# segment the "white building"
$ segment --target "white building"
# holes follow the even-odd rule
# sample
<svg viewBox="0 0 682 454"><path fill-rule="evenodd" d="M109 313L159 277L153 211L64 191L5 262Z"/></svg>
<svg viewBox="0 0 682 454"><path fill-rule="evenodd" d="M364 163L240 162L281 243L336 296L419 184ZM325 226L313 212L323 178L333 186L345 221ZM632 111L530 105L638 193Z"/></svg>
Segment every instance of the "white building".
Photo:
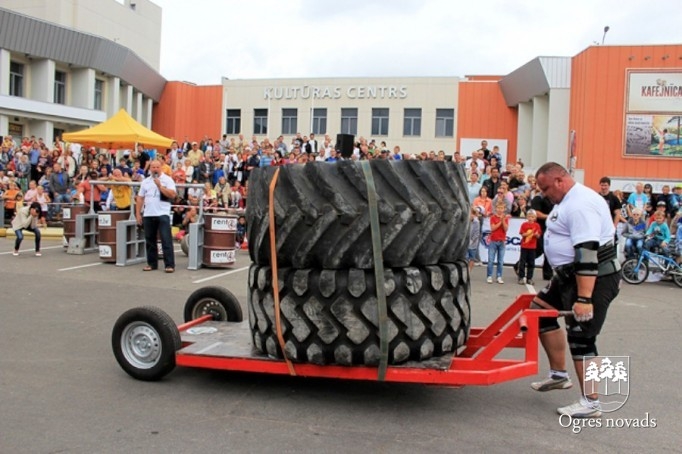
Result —
<svg viewBox="0 0 682 454"><path fill-rule="evenodd" d="M450 155L455 149L455 139L457 135L456 108L458 101L458 83L460 79L456 77L388 77L380 78L255 79L251 80L237 80L223 79L223 124L228 135L238 134L274 137L282 135L287 139L299 132L304 135L315 133L319 140L329 133L334 142L337 134L350 134L376 140L377 146L384 140L390 149L399 144L403 150L419 151L444 150Z"/></svg>
<svg viewBox="0 0 682 454"><path fill-rule="evenodd" d="M9 134L16 137L35 135L51 144L55 135L100 123L122 108L126 109L134 118L150 128L153 103L159 100L166 81L158 72L160 56L161 8L147 0L31 0L4 0L0 9L0 137Z"/></svg>

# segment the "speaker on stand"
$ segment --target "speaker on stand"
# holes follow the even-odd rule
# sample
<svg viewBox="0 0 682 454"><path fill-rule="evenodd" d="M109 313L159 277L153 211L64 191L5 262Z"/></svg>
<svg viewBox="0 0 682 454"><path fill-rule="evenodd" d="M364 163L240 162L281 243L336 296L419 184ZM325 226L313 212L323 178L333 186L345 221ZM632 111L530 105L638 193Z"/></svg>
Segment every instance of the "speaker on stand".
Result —
<svg viewBox="0 0 682 454"><path fill-rule="evenodd" d="M345 159L350 159L352 155L354 146L354 135L350 134L337 134L335 148L341 155Z"/></svg>

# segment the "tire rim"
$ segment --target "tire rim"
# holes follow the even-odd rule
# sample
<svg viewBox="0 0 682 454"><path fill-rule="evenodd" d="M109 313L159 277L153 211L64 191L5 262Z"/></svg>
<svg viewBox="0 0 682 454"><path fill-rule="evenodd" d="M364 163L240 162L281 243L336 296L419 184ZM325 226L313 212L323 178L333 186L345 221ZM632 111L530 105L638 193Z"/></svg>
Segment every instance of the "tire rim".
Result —
<svg viewBox="0 0 682 454"><path fill-rule="evenodd" d="M192 318L195 319L209 314L212 315L214 320L219 321L228 321L228 315L223 305L214 299L203 299L198 301L194 307L192 313Z"/></svg>
<svg viewBox="0 0 682 454"><path fill-rule="evenodd" d="M126 326L121 337L121 350L128 363L140 369L149 369L155 366L159 361L161 356L162 350L161 340L158 332L149 324L145 322L135 322Z"/></svg>

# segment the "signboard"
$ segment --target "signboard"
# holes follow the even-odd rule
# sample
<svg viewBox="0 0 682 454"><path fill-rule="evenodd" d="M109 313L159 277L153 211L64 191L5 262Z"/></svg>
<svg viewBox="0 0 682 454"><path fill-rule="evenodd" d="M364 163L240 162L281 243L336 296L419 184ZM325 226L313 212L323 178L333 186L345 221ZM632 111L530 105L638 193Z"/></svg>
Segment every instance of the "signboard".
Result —
<svg viewBox="0 0 682 454"><path fill-rule="evenodd" d="M630 70L627 74L627 93L624 134L625 156L638 157L682 157L682 140L681 136L682 116L682 70L660 71L656 72Z"/></svg>
<svg viewBox="0 0 682 454"><path fill-rule="evenodd" d="M216 251L210 251L210 264L225 264L234 263L236 260L236 253L234 249L230 250Z"/></svg>
<svg viewBox="0 0 682 454"><path fill-rule="evenodd" d="M521 247L521 236L519 232L521 225L527 220L524 218L510 218L507 233L504 258L504 265L511 265L515 263L520 259ZM479 246L479 250L481 261L487 263L488 259L488 249L490 230L490 219L486 218L483 222L481 240ZM543 258L536 259L536 266L541 267L543 263Z"/></svg>
<svg viewBox="0 0 682 454"><path fill-rule="evenodd" d="M111 246L107 245L99 245L99 256L102 258L110 258L114 255L113 254Z"/></svg>
<svg viewBox="0 0 682 454"><path fill-rule="evenodd" d="M108 214L99 214L98 217L98 226L101 227L111 227L112 223L112 216Z"/></svg>
<svg viewBox="0 0 682 454"><path fill-rule="evenodd" d="M218 231L237 231L237 225L238 221L237 217L213 217L211 220L211 230Z"/></svg>

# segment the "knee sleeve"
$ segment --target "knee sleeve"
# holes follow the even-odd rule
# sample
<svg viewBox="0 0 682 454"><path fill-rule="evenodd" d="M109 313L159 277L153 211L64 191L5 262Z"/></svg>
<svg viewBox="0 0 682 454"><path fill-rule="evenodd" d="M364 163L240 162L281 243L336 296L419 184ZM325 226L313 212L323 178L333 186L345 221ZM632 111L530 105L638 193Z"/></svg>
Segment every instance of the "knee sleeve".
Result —
<svg viewBox="0 0 682 454"><path fill-rule="evenodd" d="M553 317L539 317L539 333L543 333L552 331L560 328L557 318ZM547 309L532 301L530 308L533 309Z"/></svg>
<svg viewBox="0 0 682 454"><path fill-rule="evenodd" d="M598 355L596 344L596 336L590 337L578 337L569 335L567 336L570 351L573 359L576 360L581 360L585 357L593 357Z"/></svg>

